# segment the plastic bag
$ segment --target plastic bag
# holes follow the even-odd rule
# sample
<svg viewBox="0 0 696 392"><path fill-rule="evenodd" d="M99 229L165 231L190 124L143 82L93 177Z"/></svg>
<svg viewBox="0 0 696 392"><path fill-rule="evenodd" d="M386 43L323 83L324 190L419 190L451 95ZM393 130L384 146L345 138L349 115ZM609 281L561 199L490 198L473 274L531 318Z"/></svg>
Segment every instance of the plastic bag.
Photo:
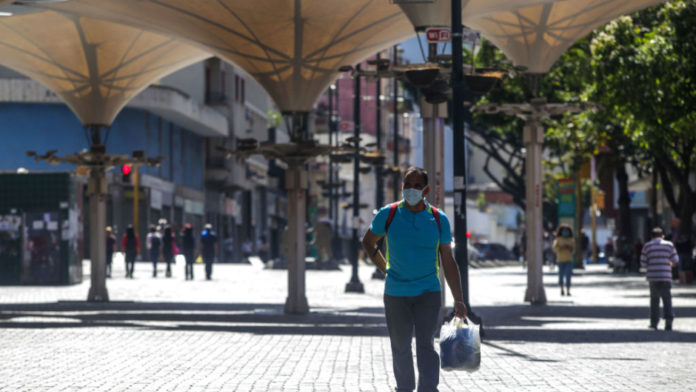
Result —
<svg viewBox="0 0 696 392"><path fill-rule="evenodd" d="M440 334L440 348L441 366L443 370L465 370L469 372L473 372L479 369L481 358L481 342L479 330L479 326L471 322L467 323L461 318L455 317L449 322L442 326Z"/></svg>

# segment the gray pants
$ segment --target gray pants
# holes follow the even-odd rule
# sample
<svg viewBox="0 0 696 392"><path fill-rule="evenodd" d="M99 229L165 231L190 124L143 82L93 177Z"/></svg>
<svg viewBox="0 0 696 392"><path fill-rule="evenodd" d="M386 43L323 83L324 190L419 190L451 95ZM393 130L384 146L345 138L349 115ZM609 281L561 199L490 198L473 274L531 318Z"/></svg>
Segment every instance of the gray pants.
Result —
<svg viewBox="0 0 696 392"><path fill-rule="evenodd" d="M669 324L671 324L674 316L672 305L671 288L671 282L664 281L664 282L649 282L650 290L650 320L651 326L657 326L659 319L659 303L661 297L663 304L663 314L665 321Z"/></svg>
<svg viewBox="0 0 696 392"><path fill-rule="evenodd" d="M415 378L412 355L411 345L414 329L415 331L417 364L419 373L418 392L436 392L439 381L440 358L434 348L434 336L438 326L441 301L439 292L428 292L418 296L407 296L407 297L384 295L384 299L387 327L389 332L393 359L393 368L397 385L396 392L413 391L415 387Z"/></svg>

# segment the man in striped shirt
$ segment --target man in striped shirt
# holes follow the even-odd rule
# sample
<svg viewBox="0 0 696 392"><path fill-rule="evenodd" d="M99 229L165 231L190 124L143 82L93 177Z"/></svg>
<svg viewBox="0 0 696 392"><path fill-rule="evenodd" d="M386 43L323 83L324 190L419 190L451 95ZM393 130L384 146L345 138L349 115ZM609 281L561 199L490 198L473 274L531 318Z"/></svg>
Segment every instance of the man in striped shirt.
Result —
<svg viewBox="0 0 696 392"><path fill-rule="evenodd" d="M647 269L646 276L650 286L650 328L657 330L659 319L659 302L661 297L663 304L663 311L665 322L665 330L672 330L672 322L674 317L671 294L672 268L677 265L679 259L675 248L672 242L664 240L663 232L661 228L657 227L652 230L652 240L646 243L643 248L640 257L641 265Z"/></svg>

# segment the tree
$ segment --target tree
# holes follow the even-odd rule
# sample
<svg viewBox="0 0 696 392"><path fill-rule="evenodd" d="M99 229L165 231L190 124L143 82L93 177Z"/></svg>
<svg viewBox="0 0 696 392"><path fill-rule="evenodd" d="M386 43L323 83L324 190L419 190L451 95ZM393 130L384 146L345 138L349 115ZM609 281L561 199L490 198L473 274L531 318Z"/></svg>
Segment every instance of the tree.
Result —
<svg viewBox="0 0 696 392"><path fill-rule="evenodd" d="M468 137L469 141L487 155L483 170L503 191L511 194L516 204L525 208L525 157L522 137L524 121L516 117L499 114L478 114L474 116L473 132L480 138ZM556 64L549 74L542 78L534 76L519 76L505 80L503 85L480 98L479 103L495 103L500 104L526 102L537 96L546 98L550 102L577 102L583 99L583 92L586 88L589 72L589 40L582 40L566 52ZM595 149L594 145L587 147L585 142L595 140L576 134L571 139L565 134L576 131L564 123L548 119L545 123L547 130L544 146L545 150L550 153L551 159L544 162L545 168L554 169L560 165L566 173L576 171L583 157ZM564 175L549 170L544 172L545 177L544 218L546 226L557 224L556 207L555 179ZM467 52L468 61L473 62L478 66L503 62L505 57L492 44L484 40L480 51L473 61L471 57L471 52ZM496 178L490 169L491 162L496 162L506 170L503 178ZM578 141L572 145L568 145L569 140Z"/></svg>
<svg viewBox="0 0 696 392"><path fill-rule="evenodd" d="M647 10L630 17L623 17L609 24L593 41L592 48L597 74L603 77L597 85L597 95L614 104L615 113L627 132L633 132L632 137L639 148L635 152L643 165L652 167L659 175L665 195L672 209L680 219L679 232L692 238L693 216L696 211L696 190L688 181L696 166L696 51L696 3L692 0L677 0L656 8Z"/></svg>

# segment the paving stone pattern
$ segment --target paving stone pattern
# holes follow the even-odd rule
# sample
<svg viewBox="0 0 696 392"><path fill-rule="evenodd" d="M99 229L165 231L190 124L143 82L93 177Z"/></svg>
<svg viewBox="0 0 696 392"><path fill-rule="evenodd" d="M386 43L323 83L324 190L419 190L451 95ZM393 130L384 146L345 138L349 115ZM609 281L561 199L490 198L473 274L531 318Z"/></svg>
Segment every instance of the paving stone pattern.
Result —
<svg viewBox="0 0 696 392"><path fill-rule="evenodd" d="M184 281L184 265L176 264L174 278L152 278L150 263L137 263L134 280L126 279L121 261L115 261L114 277L108 281L110 304L84 303L90 283L87 275L81 285L44 287L28 286L0 287L0 391L391 391L395 388L382 305L383 281L369 279L375 268L362 265L360 272L366 294L344 294L344 288L350 277L350 267L337 271L307 271L307 291L312 313L305 316L285 316L282 311L286 295L287 272L262 269L259 265L217 264L212 281L204 281L203 265L196 265L196 281ZM442 372L439 391L696 391L696 285L676 285L673 289L676 318L673 332L648 330L648 286L640 275L614 275L603 266L590 266L573 277L572 297L560 297L555 272L545 269L548 305L532 306L522 303L527 274L520 265L470 270L473 309L484 318L486 338L482 348L482 367L477 373Z"/></svg>

